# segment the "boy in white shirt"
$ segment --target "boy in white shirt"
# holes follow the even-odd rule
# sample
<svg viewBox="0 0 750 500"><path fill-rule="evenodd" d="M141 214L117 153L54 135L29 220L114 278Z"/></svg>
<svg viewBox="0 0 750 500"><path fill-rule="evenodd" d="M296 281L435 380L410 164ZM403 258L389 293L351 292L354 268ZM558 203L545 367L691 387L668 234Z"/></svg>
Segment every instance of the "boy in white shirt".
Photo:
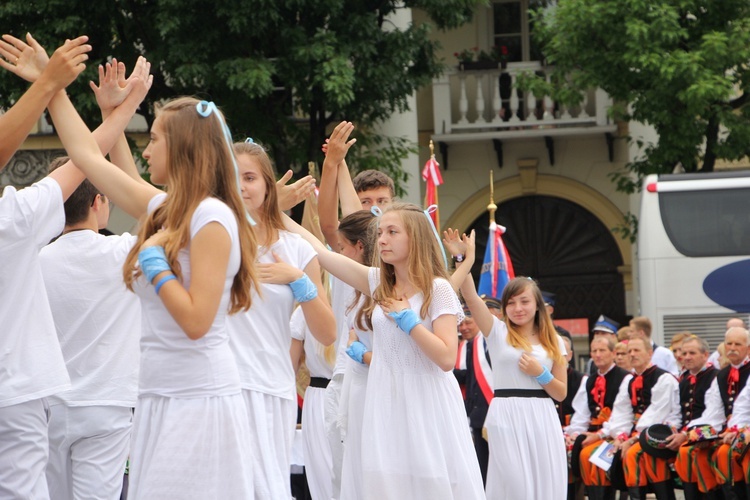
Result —
<svg viewBox="0 0 750 500"><path fill-rule="evenodd" d="M92 498L119 499L122 488L123 474L130 444L132 412L137 396L140 326L140 304L136 296L125 288L122 278L124 260L137 239L129 234L106 236L97 233L107 225L109 214L109 201L86 179L65 203L66 224L62 236L40 251L40 264L59 340L72 385L72 389L49 397L49 461L46 472L49 489L56 499ZM52 169L68 160L64 157L53 162Z"/></svg>
<svg viewBox="0 0 750 500"><path fill-rule="evenodd" d="M57 339L38 260L38 250L60 233L64 223L63 203L83 180L83 175L71 164L66 164L38 183L19 191L9 186L4 189L0 201L0 321L3 327L0 333L0 498L49 498L44 472L48 456L47 409L46 397L70 388L70 383ZM34 83L19 101L0 118L0 168L4 166L28 134L51 99L76 78L85 67L84 63L91 48L84 37L66 41L49 59L43 48L28 34L27 42L5 35L0 45L0 66ZM97 133L103 149L109 149L122 132L146 93L131 92L133 85L122 91L127 97Z"/></svg>

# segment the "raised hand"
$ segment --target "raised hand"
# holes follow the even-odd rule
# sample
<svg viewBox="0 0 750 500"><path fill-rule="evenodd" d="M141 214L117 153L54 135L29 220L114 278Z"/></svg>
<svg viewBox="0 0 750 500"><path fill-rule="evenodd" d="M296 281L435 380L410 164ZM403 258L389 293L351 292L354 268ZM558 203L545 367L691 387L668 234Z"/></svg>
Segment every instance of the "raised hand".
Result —
<svg viewBox="0 0 750 500"><path fill-rule="evenodd" d="M461 236L457 230L449 228L444 231L443 235L444 237L442 241L447 251L451 253L454 256L461 254L462 255L466 255L467 247L466 243L462 240Z"/></svg>
<svg viewBox="0 0 750 500"><path fill-rule="evenodd" d="M88 36L81 36L72 40L68 40L54 52L42 74L38 80L48 82L56 91L64 88L74 81L77 77L85 68L85 61L88 60L88 53L91 49L91 45L85 44L88 40Z"/></svg>
<svg viewBox="0 0 750 500"><path fill-rule="evenodd" d="M462 242L465 247L465 253L464 253L466 260L470 260L473 262L475 258L476 249L475 238L475 230L471 230L469 237L464 233L461 238Z"/></svg>
<svg viewBox="0 0 750 500"><path fill-rule="evenodd" d="M304 177L287 186L287 182L292 178L293 170L289 170L276 182L277 196L279 209L283 211L291 209L309 197L315 190L315 180L310 174Z"/></svg>
<svg viewBox="0 0 750 500"><path fill-rule="evenodd" d="M103 67L99 65L99 86L90 81L90 86L95 93L96 99L102 113L106 115L119 105L135 90L141 95L139 102L144 98L153 80L153 76L149 75L150 63L140 56L130 77L125 78L125 64L114 59Z"/></svg>
<svg viewBox="0 0 750 500"><path fill-rule="evenodd" d="M19 39L5 33L0 41L0 54L4 59L0 58L0 66L8 70L27 81L32 82L36 81L43 72L49 61L49 57L43 47L29 34L26 35L27 42L26 43Z"/></svg>
<svg viewBox="0 0 750 500"><path fill-rule="evenodd" d="M326 154L326 162L329 162L333 165L338 165L345 157L350 147L356 143L356 139L349 140L350 135L354 129L354 126L351 122L343 121L336 126L327 143L327 148L324 144L324 151Z"/></svg>

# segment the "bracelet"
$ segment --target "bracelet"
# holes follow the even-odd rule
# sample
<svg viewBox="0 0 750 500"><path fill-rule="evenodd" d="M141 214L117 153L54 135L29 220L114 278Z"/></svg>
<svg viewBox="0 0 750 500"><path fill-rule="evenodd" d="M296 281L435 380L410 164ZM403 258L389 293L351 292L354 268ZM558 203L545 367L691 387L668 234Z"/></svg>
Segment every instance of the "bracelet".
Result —
<svg viewBox="0 0 750 500"><path fill-rule="evenodd" d="M368 351L365 345L359 341L354 341L345 351L348 356L355 361L365 365L363 358L364 354Z"/></svg>
<svg viewBox="0 0 750 500"><path fill-rule="evenodd" d="M457 263L460 263L464 261L465 259L465 255L463 254L452 255L452 260Z"/></svg>
<svg viewBox="0 0 750 500"><path fill-rule="evenodd" d="M170 266L166 257L164 248L160 246L151 246L140 251L138 255L138 260L142 271L148 281L152 282L155 277L162 272L171 270Z"/></svg>
<svg viewBox="0 0 750 500"><path fill-rule="evenodd" d="M550 383L554 378L554 377L546 366L542 366L543 370L542 373L535 377L538 382L542 385L546 385Z"/></svg>
<svg viewBox="0 0 750 500"><path fill-rule="evenodd" d="M289 285L292 290L294 297L297 302L302 303L315 299L318 295L318 291L315 285L305 273L303 276L296 280L289 283Z"/></svg>
<svg viewBox="0 0 750 500"><path fill-rule="evenodd" d="M175 275L174 274L170 274L163 277L156 283L155 288L155 292L158 296L160 291L160 290L165 283L172 280L176 280L177 279Z"/></svg>

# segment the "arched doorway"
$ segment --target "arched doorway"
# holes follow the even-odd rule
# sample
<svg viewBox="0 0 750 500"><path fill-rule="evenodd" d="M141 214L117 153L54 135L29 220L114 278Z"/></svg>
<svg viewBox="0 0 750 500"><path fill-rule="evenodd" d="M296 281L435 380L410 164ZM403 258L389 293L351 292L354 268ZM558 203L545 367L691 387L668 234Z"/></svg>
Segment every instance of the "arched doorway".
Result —
<svg viewBox="0 0 750 500"><path fill-rule="evenodd" d="M610 230L593 214L578 204L558 197L543 195L532 195L512 198L500 204L496 216L496 221L508 229L503 238L511 257L516 275L530 276L537 280L543 289L556 294L555 318L559 319L578 318L588 318L591 326L602 313L622 323L626 318L625 294L623 278L618 269L623 263L620 249ZM471 271L477 283L488 235L488 215L484 213L473 221L467 231L476 230L477 261Z"/></svg>

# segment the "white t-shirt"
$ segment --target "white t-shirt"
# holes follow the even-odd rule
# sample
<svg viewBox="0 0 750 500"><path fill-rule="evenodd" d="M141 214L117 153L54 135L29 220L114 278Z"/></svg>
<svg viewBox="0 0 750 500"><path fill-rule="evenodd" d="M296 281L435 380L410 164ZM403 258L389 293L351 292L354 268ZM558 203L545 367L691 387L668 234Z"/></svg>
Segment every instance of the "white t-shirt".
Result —
<svg viewBox="0 0 750 500"><path fill-rule="evenodd" d="M296 397L295 377L290 357L291 333L289 322L294 308L294 298L290 285L261 284L262 298L253 290L252 305L250 309L230 316L228 323L232 349L235 354L239 368L242 388L292 400ZM275 261L271 251L275 252L283 261L296 268L303 270L316 255L312 246L297 235L284 231L280 231L278 240L267 250L259 248L258 263L271 263Z"/></svg>
<svg viewBox="0 0 750 500"><path fill-rule="evenodd" d="M299 306L293 313L290 322L291 332L292 338L304 342L305 362L311 377L319 377L329 379L333 376L333 364L326 361L325 356L326 347L316 340L308 328L302 309Z"/></svg>
<svg viewBox="0 0 750 500"><path fill-rule="evenodd" d="M524 351L519 348L511 346L508 341L508 331L506 323L493 316L493 325L486 339L487 345L492 362L493 386L494 390L503 389L514 389L543 390L543 388L534 377L525 373L518 367L518 363ZM551 371L554 363L542 345L538 344L532 344L530 354L544 367ZM567 352L562 337L557 336L558 347L563 357Z"/></svg>
<svg viewBox="0 0 750 500"><path fill-rule="evenodd" d="M64 224L64 215L62 193L58 183L51 179L45 179L20 191L6 186L0 199L0 408L48 396L70 388L70 383L56 334L39 263L39 250L62 231Z"/></svg>
<svg viewBox="0 0 750 500"><path fill-rule="evenodd" d="M206 198L197 207L191 219L190 228L191 240L207 223L218 222L226 229L231 239L231 248L222 297L216 315L208 332L201 339L191 340L167 310L151 284L141 275L134 288L141 301L142 317L141 358L139 384L139 395L153 394L167 397L194 398L240 394L239 375L235 359L230 348L226 322L233 280L239 269L241 256L237 220L231 209L218 199ZM189 244L178 253L184 288L189 289L191 276ZM167 194L158 194L149 203L149 211L154 211L165 199Z"/></svg>
<svg viewBox="0 0 750 500"><path fill-rule="evenodd" d="M72 383L72 389L51 397L50 401L75 406L103 405L133 407L137 397L140 331L141 327L140 303L136 295L126 289L122 276L123 263L138 237L126 233L121 236L103 236L89 229L66 233L40 252L40 263L57 333Z"/></svg>

